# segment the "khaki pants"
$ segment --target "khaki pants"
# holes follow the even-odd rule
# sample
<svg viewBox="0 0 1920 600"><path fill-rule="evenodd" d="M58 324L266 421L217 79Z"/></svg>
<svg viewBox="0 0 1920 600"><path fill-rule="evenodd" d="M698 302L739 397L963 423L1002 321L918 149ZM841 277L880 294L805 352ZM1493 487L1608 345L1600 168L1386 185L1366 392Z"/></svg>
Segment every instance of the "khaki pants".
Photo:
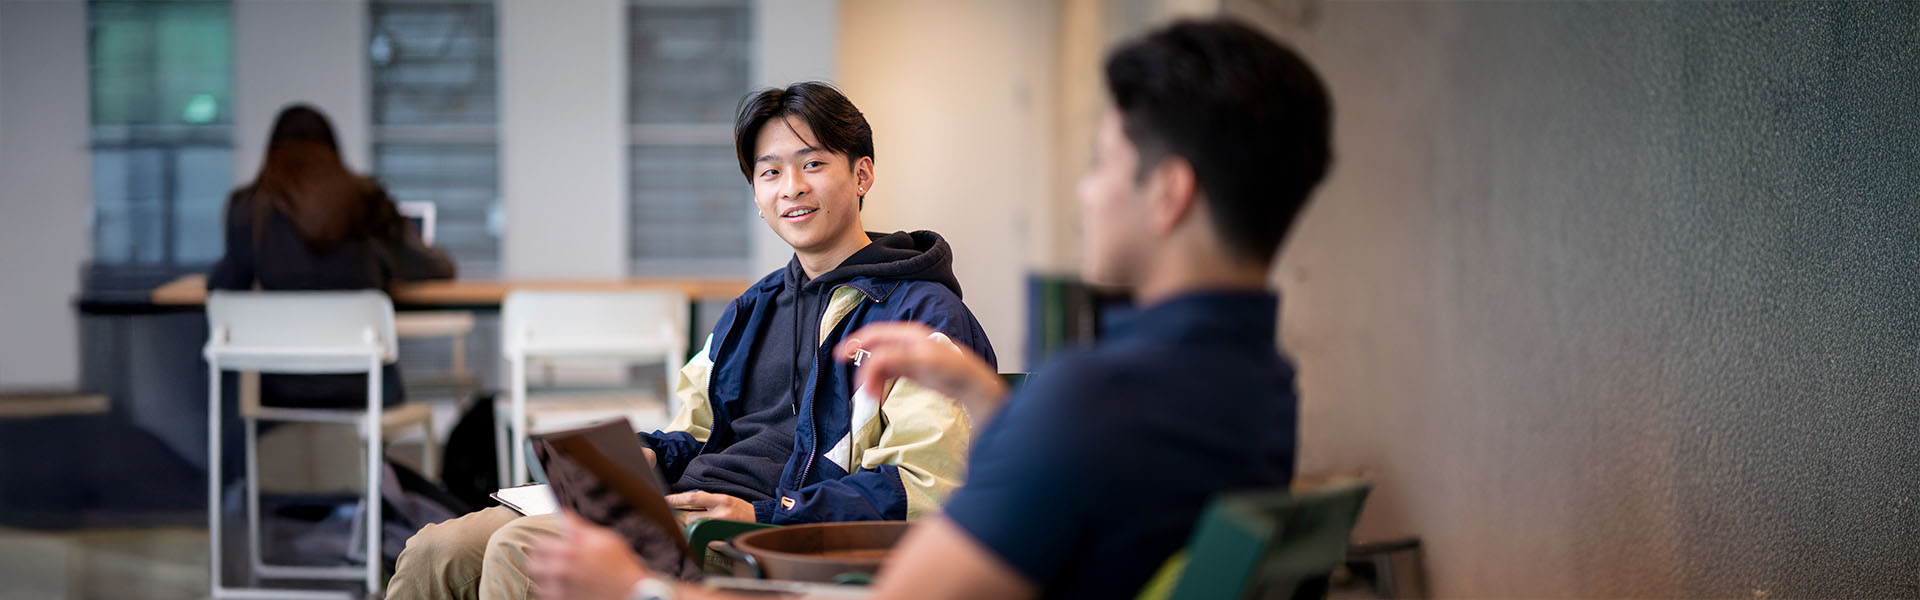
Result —
<svg viewBox="0 0 1920 600"><path fill-rule="evenodd" d="M552 515L524 517L505 507L495 506L441 523L428 525L408 540L398 560L386 597L393 600L427 599L494 600L523 600L533 597L532 584L525 571L527 551L537 540L558 534L558 519Z"/></svg>

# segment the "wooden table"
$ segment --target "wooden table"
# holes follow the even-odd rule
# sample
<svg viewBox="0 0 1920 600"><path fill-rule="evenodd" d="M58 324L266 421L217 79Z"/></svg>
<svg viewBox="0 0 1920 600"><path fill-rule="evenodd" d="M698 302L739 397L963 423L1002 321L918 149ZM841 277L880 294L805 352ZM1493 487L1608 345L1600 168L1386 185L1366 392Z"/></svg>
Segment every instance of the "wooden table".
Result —
<svg viewBox="0 0 1920 600"><path fill-rule="evenodd" d="M743 293L752 283L744 280L698 279L646 279L587 281L508 281L455 279L397 284L390 294L396 311L433 310L498 311L508 292L515 290L600 291L675 291L686 295L693 324L687 331L689 356L699 351L706 336L700 325L700 302L705 301L728 301ZM175 310L197 310L206 303L206 277L202 274L191 274L176 279L151 290L150 299L152 307Z"/></svg>
<svg viewBox="0 0 1920 600"><path fill-rule="evenodd" d="M518 289L580 291L640 291L651 290L683 292L691 301L716 300L729 300L744 292L752 283L744 280L631 279L606 281L537 281L447 280L397 284L391 295L396 308L431 309L497 309L510 291ZM151 303L162 306L204 306L206 295L205 275L194 274L181 277L156 288L151 292Z"/></svg>

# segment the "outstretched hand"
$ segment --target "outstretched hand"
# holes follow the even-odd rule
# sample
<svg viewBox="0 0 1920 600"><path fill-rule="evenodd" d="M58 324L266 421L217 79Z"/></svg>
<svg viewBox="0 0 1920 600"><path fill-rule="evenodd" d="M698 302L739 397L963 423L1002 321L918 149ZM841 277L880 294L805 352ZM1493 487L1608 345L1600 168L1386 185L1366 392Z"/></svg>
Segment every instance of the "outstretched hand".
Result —
<svg viewBox="0 0 1920 600"><path fill-rule="evenodd" d="M984 421L1003 403L1007 394L1005 384L991 366L970 350L954 344L943 335L922 324L907 322L887 322L868 325L850 334L833 350L836 360L843 363L857 361L856 386L872 390L884 389L885 381L903 377L956 400L978 421Z"/></svg>
<svg viewBox="0 0 1920 600"><path fill-rule="evenodd" d="M622 600L628 597L635 585L649 573L624 539L614 532L583 519L568 510L557 515L561 522L561 536L542 539L531 548L528 557L528 569L540 598L578 600Z"/></svg>

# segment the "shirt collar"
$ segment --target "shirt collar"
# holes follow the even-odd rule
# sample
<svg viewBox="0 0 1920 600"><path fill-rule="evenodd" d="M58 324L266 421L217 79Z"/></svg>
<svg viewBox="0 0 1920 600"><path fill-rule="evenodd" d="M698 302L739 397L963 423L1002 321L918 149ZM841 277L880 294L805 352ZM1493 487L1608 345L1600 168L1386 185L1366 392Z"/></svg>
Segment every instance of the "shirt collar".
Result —
<svg viewBox="0 0 1920 600"><path fill-rule="evenodd" d="M1116 318L1111 332L1114 339L1177 340L1199 338L1216 340L1227 339L1273 344L1277 334L1279 299L1277 295L1267 292L1208 291L1181 294L1141 308Z"/></svg>

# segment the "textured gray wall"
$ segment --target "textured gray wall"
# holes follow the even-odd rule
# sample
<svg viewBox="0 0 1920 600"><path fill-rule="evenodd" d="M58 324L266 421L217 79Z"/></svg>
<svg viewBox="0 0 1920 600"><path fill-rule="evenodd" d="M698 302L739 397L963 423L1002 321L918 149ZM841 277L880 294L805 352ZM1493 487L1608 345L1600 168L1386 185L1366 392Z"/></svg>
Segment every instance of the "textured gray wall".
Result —
<svg viewBox="0 0 1920 600"><path fill-rule="evenodd" d="M1369 470L1380 484L1360 527L1362 538L1417 534L1427 543L1430 583L1444 596L1920 597L1920 220L1920 4L1305 3L1243 0L1227 4L1297 45L1327 78L1336 102L1338 165L1284 256L1284 344L1302 366L1304 471Z"/></svg>

